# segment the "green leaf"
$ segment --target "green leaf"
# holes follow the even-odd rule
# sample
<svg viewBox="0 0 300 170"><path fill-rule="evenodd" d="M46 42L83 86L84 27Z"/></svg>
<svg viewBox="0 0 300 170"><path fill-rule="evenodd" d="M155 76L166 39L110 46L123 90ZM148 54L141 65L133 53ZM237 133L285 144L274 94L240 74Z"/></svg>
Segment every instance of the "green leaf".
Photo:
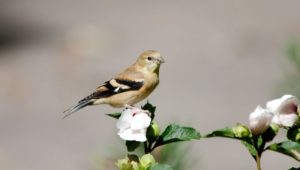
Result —
<svg viewBox="0 0 300 170"><path fill-rule="evenodd" d="M170 124L159 137L156 143L155 147L170 143L172 143L182 141L188 141L194 139L200 139L201 136L199 132L198 132L193 128L189 127L185 127L174 124Z"/></svg>
<svg viewBox="0 0 300 170"><path fill-rule="evenodd" d="M274 124L270 124L272 125L261 135L263 140L263 141L268 142L272 141L277 134L278 133L278 129L279 129L278 125ZM272 128L274 127L277 129ZM276 126L278 127L275 127Z"/></svg>
<svg viewBox="0 0 300 170"><path fill-rule="evenodd" d="M251 155L254 159L255 161L256 159L257 151L253 145L245 141L242 141L242 143L247 149Z"/></svg>
<svg viewBox="0 0 300 170"><path fill-rule="evenodd" d="M147 102L144 106L140 107L144 110L148 110L151 114L150 116L152 121L153 119L154 121L156 107L149 103L149 101L147 101Z"/></svg>
<svg viewBox="0 0 300 170"><path fill-rule="evenodd" d="M156 163L152 165L148 170L173 170L171 167L171 166L164 164L163 164Z"/></svg>
<svg viewBox="0 0 300 170"><path fill-rule="evenodd" d="M126 141L126 145L128 152L133 152L140 144L140 142L134 141Z"/></svg>
<svg viewBox="0 0 300 170"><path fill-rule="evenodd" d="M156 107L152 105L152 104L147 101L147 103L143 106L142 107L143 110L147 110L151 113L154 114L156 109Z"/></svg>
<svg viewBox="0 0 300 170"><path fill-rule="evenodd" d="M289 156L299 161L300 161L300 143L295 142L291 141L286 141L279 143L275 143L267 147L269 148L266 149L270 150L284 154Z"/></svg>
<svg viewBox="0 0 300 170"><path fill-rule="evenodd" d="M164 145L164 146L160 148L161 156L160 154L159 162L166 163L172 167L173 167L174 170L187 170L192 167L196 167L201 164L199 162L199 157L200 156L196 157L191 153L192 148L193 149L191 144L187 143L184 144L180 143L174 143L172 144Z"/></svg>
<svg viewBox="0 0 300 170"><path fill-rule="evenodd" d="M297 168L293 167L293 168L288 169L290 170L300 170L300 167Z"/></svg>
<svg viewBox="0 0 300 170"><path fill-rule="evenodd" d="M227 127L220 129L212 132L206 135L205 137L224 137L229 138L238 139L240 138L236 138L233 130L231 127Z"/></svg>
<svg viewBox="0 0 300 170"><path fill-rule="evenodd" d="M263 138L262 136L255 136L253 137L254 141L255 144L257 149L262 151L262 149L263 151L266 143Z"/></svg>
<svg viewBox="0 0 300 170"><path fill-rule="evenodd" d="M105 114L108 116L112 117L116 119L120 119L118 118L120 117L122 113L120 112L114 112L116 113Z"/></svg>
<svg viewBox="0 0 300 170"><path fill-rule="evenodd" d="M288 139L296 142L300 142L300 128L299 128L295 126L291 128L287 131L287 137Z"/></svg>

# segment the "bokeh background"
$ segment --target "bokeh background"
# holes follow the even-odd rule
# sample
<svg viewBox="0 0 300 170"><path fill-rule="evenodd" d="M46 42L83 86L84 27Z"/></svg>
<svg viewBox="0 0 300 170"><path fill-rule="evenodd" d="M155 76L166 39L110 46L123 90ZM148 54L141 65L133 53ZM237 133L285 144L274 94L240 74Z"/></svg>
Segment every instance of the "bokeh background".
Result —
<svg viewBox="0 0 300 170"><path fill-rule="evenodd" d="M158 1L146 1L134 0L130 1L76 0L0 0L0 7L0 170L82 170L115 169L111 163L115 158L125 158L126 151L122 140L118 138L114 120L103 114L120 110L104 106L89 107L62 121L63 111L94 90L98 85L107 80L133 62L142 51L152 49L160 51L166 61L161 70L161 84L149 98L150 102L158 107L156 120L162 128L172 122L192 126L204 133L239 122L247 124L249 113L253 111L258 104L262 105L269 100L288 92L289 88L283 87L281 82L289 73L294 71L293 65L287 60L285 48L289 42L300 38L300 2L291 0L283 1L278 0L266 1L255 0L249 1L230 0L226 1L176 1L172 0ZM254 161L243 146L237 141L217 138L182 144L186 149L173 155L183 159L191 166L182 169L198 169L211 170L215 169L250 170L255 169ZM297 161L273 152L265 152L262 161L262 169L280 170L299 165Z"/></svg>

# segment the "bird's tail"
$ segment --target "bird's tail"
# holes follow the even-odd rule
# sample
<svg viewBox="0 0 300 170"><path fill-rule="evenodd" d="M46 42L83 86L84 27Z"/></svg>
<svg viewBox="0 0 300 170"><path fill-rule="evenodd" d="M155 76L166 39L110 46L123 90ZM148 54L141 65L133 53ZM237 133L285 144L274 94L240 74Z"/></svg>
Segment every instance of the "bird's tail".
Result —
<svg viewBox="0 0 300 170"><path fill-rule="evenodd" d="M86 100L86 101L79 102L78 104L68 109L63 112L65 115L64 114L63 119L69 116L74 113L80 109L92 104L94 102L90 100Z"/></svg>

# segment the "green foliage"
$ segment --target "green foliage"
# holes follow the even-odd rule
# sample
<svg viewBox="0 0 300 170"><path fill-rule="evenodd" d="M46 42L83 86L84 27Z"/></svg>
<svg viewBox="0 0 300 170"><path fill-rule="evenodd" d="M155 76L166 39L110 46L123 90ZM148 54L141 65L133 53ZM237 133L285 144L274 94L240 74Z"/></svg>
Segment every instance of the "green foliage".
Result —
<svg viewBox="0 0 300 170"><path fill-rule="evenodd" d="M240 124L235 125L237 126L231 127L227 127L220 129L214 131L204 136L207 137L222 137L236 139L240 139L238 140L245 139L249 139L251 134L250 130L247 127L247 126Z"/></svg>
<svg viewBox="0 0 300 170"><path fill-rule="evenodd" d="M232 138L236 138L234 134L234 132L232 128L230 127L224 127L226 128L219 129L212 132L204 136L207 137L221 137Z"/></svg>
<svg viewBox="0 0 300 170"><path fill-rule="evenodd" d="M120 112L116 112L114 113L106 114L106 115L116 119L120 119L118 118L120 117L122 113Z"/></svg>
<svg viewBox="0 0 300 170"><path fill-rule="evenodd" d="M173 170L169 165L156 163L157 164L152 165L149 169L150 170Z"/></svg>
<svg viewBox="0 0 300 170"><path fill-rule="evenodd" d="M220 129L214 131L204 136L209 138L212 137L221 137L234 139L242 141L241 142L246 148L254 159L256 160L257 155L260 155L264 148L265 144L262 137L260 136L253 136L249 130L246 126L241 124L237 124L236 126L232 127L227 127Z"/></svg>
<svg viewBox="0 0 300 170"><path fill-rule="evenodd" d="M264 151L269 150L284 154L300 161L300 133L299 120L294 127L288 128L287 135L288 141L278 143L274 143L268 146L267 143L272 141L279 131L279 126L275 124L271 124L269 128L263 133L259 135L253 135L248 127L242 124L238 124L232 127L227 127L216 130L203 136L207 138L216 137L221 137L239 140L247 149L256 162L259 170L260 168L260 159ZM183 141L198 140L202 137L198 131L191 127L181 126L177 124L169 124L161 134L158 124L154 123L153 120L156 107L147 102L146 104L141 108L150 112L152 117L150 126L147 129L146 137L147 141L143 142L145 155L140 159L135 155L129 155L127 159L119 160L117 164L118 167L122 167L132 170L153 170L159 169L160 170L168 170L173 169L168 165L156 163L152 155L148 154L158 147L169 144ZM133 152L139 147L142 142L134 141L126 141L126 145L128 152ZM113 113L107 115L118 119L121 115L121 113ZM176 162L174 166L180 168L182 164L181 159ZM177 154L172 150L168 156L171 157Z"/></svg>
<svg viewBox="0 0 300 170"><path fill-rule="evenodd" d="M297 168L293 167L293 168L288 169L290 170L300 170L300 167Z"/></svg>
<svg viewBox="0 0 300 170"><path fill-rule="evenodd" d="M267 149L284 154L289 156L299 161L300 161L300 143L298 142L289 141L285 141L280 143L275 143L269 146Z"/></svg>
<svg viewBox="0 0 300 170"><path fill-rule="evenodd" d="M272 141L277 134L279 130L279 126L275 124L272 123L270 126L262 135L263 140L267 142Z"/></svg>
<svg viewBox="0 0 300 170"><path fill-rule="evenodd" d="M248 141L242 141L242 143L247 149L251 155L254 159L255 161L256 159L257 154L258 154L256 149L252 144L247 142Z"/></svg>
<svg viewBox="0 0 300 170"><path fill-rule="evenodd" d="M291 128L287 131L287 137L288 139L296 142L300 142L300 127L295 126Z"/></svg>
<svg viewBox="0 0 300 170"><path fill-rule="evenodd" d="M157 139L160 134L160 129L157 123L153 122L152 122L150 126L147 128L147 132L146 135L147 139L149 142L153 142L157 140Z"/></svg>
<svg viewBox="0 0 300 170"><path fill-rule="evenodd" d="M192 167L196 167L201 164L199 162L200 157L198 153L196 158L191 152L192 151L193 153L190 143L183 143L185 144L177 143L171 143L173 144L165 145L162 147L161 148L158 161L169 165L175 170L181 170L192 169Z"/></svg>
<svg viewBox="0 0 300 170"><path fill-rule="evenodd" d="M150 114L151 120L151 125L147 128L146 135L147 141L143 142L135 141L126 141L127 152L132 152L137 151L137 147L138 149L142 142L144 146L144 151L145 155L140 159L135 155L129 155L126 159L118 160L116 164L119 169L124 170L156 170L156 169L163 170L172 170L171 166L163 164L155 163L154 158L148 154L153 151L156 147L172 143L183 141L189 141L193 139L199 140L201 137L200 133L195 130L194 128L190 127L181 126L176 124L172 124L168 125L164 131L160 134L160 129L157 123L153 122L155 115L156 107L148 102L142 107L143 110L147 110ZM107 115L114 118L119 119L122 113L115 113L107 114ZM174 152L177 149L173 149L170 153L174 156ZM180 161L176 161L178 162L177 166L179 166Z"/></svg>
<svg viewBox="0 0 300 170"><path fill-rule="evenodd" d="M128 153L129 152L133 152L137 147L138 149L138 147L140 144L140 142L134 141L126 141L126 145Z"/></svg>
<svg viewBox="0 0 300 170"><path fill-rule="evenodd" d="M148 102L150 101L147 101L147 103L141 107L143 110L147 110L151 113L150 118L151 116L151 120L154 120L155 116L156 106L153 106L153 105Z"/></svg>
<svg viewBox="0 0 300 170"><path fill-rule="evenodd" d="M144 105L142 107L143 110L147 110L151 113L154 114L156 110L156 106L155 106L150 103L149 102L148 100L147 103Z"/></svg>
<svg viewBox="0 0 300 170"><path fill-rule="evenodd" d="M194 128L188 127L184 127L179 125L173 124L171 124L165 129L163 133L159 136L157 141L156 142L155 147L156 147L170 143L178 142L183 141L188 141L194 139L195 139L199 140L201 136L199 132L197 132Z"/></svg>

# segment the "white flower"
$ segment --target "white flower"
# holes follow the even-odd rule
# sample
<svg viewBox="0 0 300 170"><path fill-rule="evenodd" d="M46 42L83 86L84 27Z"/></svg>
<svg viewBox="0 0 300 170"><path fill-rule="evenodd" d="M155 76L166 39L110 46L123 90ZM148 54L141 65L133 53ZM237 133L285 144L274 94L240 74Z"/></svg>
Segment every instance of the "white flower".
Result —
<svg viewBox="0 0 300 170"><path fill-rule="evenodd" d="M257 106L257 107L254 112L251 113L249 117L249 123L251 132L255 135L259 135L263 133L267 130L270 125L272 120L273 114L267 110L262 108L261 106Z"/></svg>
<svg viewBox="0 0 300 170"><path fill-rule="evenodd" d="M250 114L249 119L250 128L253 134L255 135L259 135L263 133L267 130L271 123L277 124L279 126L288 127L292 127L298 119L298 113L297 115L298 108L298 104L299 104L298 100L295 96L289 95L285 95L281 97L282 98L272 100L272 101L267 102L266 107L265 109L259 106L257 107L255 111Z"/></svg>
<svg viewBox="0 0 300 170"><path fill-rule="evenodd" d="M121 117L118 119L117 124L117 128L119 129L119 133L118 134L122 139L132 141L138 141L143 142L147 140L146 135L147 128L148 128L151 122L151 118L149 116L147 111L138 108L132 107L126 107L123 111Z"/></svg>
<svg viewBox="0 0 300 170"><path fill-rule="evenodd" d="M278 124L279 126L290 127L294 125L298 118L297 112L298 108L298 100L295 96L289 95L285 95L281 97L281 98L270 101L266 104L268 110L269 110L274 114L272 122Z"/></svg>

